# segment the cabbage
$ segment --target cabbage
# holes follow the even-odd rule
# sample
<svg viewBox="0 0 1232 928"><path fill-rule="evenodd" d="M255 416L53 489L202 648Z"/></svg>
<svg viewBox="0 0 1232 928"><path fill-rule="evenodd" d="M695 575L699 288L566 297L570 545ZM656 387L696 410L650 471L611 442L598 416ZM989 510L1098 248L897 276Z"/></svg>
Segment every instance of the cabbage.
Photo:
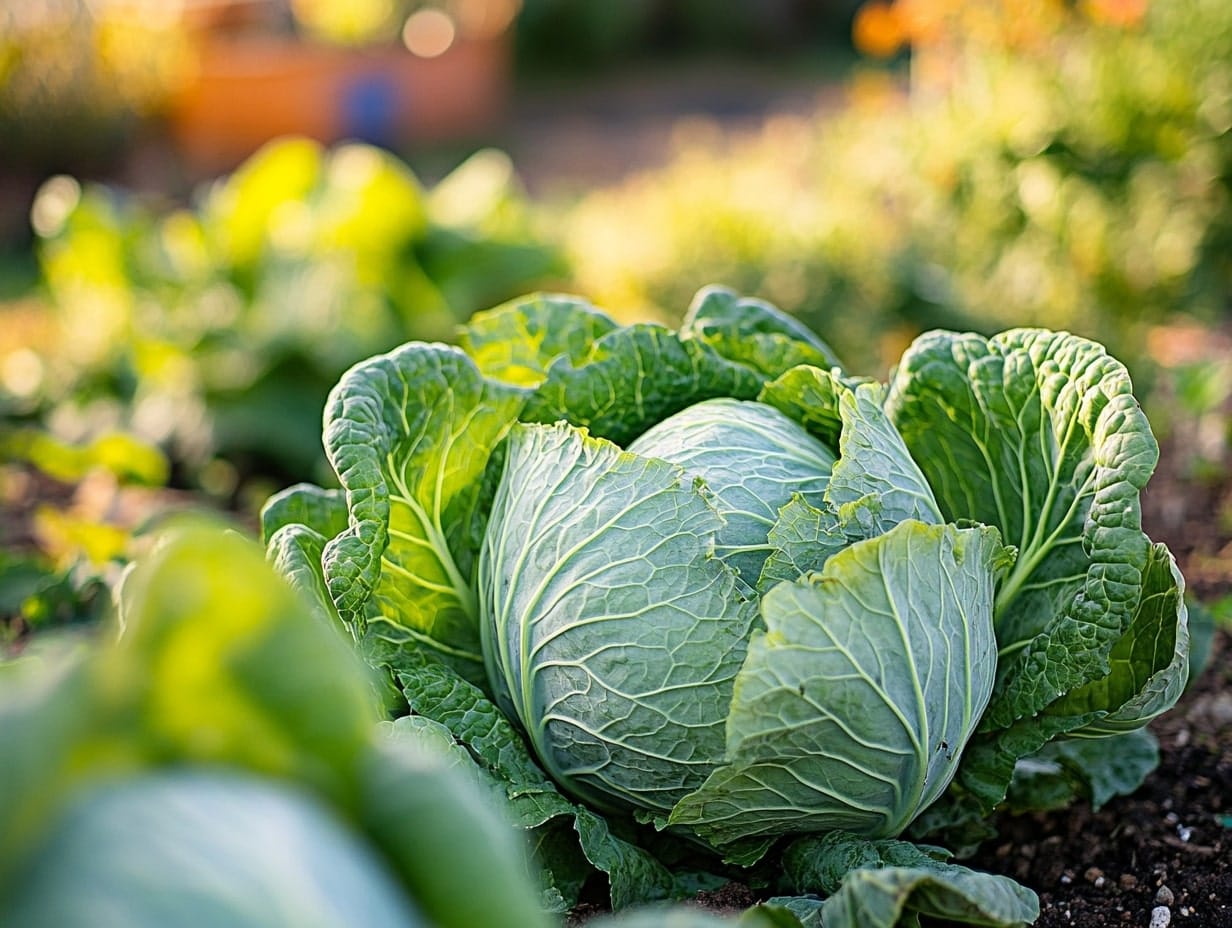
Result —
<svg viewBox="0 0 1232 928"><path fill-rule="evenodd" d="M334 389L326 414L326 448L342 489L292 488L270 501L263 519L270 550L287 575L394 677L413 713L439 721L470 751L482 776L507 797L510 817L535 834L546 878L567 904L593 870L606 875L614 906L682 893L767 858L764 872L798 873L788 892L834 894L825 909L836 924L878 892L887 912L947 917L950 892L968 915L990 925L1029 922L1037 911L1032 893L901 847L900 835L968 844L986 834L987 818L1005 798L1018 766L1061 738L1105 739L1106 751L1068 751L1100 783L1135 784L1109 770L1121 744L1140 752L1143 725L1174 702L1186 680L1188 641L1182 579L1169 552L1142 533L1138 501L1158 451L1125 369L1090 340L1041 330L1015 330L991 338L931 332L910 347L887 385L847 377L824 342L767 304L708 287L676 330L649 323L622 325L577 298L538 294L479 315L463 330L460 348L414 343L354 367Z"/></svg>

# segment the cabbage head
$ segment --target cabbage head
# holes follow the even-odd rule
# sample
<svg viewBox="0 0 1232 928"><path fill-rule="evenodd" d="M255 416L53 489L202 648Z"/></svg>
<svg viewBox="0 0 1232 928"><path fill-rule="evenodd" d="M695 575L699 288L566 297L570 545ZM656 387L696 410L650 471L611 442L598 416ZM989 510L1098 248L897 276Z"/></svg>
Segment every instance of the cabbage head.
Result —
<svg viewBox="0 0 1232 928"><path fill-rule="evenodd" d="M682 892L666 861L706 849L730 865L747 866L774 852L798 892L822 892L806 860L849 839L882 842L899 835L971 837L1005 798L1018 765L1061 739L1107 739L1109 758L1178 697L1188 671L1183 582L1170 554L1141 531L1138 498L1158 453L1124 368L1092 341L1026 328L991 337L933 332L916 340L886 385L846 375L823 341L769 305L712 287L700 293L678 330L651 323L623 325L576 297L536 295L478 315L461 331L459 347L413 343L354 367L332 392L324 441L341 488L294 487L271 499L262 518L272 560L395 679L411 711L444 723L507 797L513 819L539 835L543 865L566 900L579 884L558 845L565 820L587 863L608 876L614 905ZM1031 903L1015 888L979 916L991 925L1027 921ZM875 859L920 861L893 842L847 855L843 871ZM901 874L904 887L944 866L933 862ZM1106 785L1126 771L1085 771Z"/></svg>

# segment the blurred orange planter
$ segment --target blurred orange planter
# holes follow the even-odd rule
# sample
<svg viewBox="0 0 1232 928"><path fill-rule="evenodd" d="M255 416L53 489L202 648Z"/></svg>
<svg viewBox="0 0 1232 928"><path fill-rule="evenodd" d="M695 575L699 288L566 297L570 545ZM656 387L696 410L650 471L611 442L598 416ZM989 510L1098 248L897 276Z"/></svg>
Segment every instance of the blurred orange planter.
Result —
<svg viewBox="0 0 1232 928"><path fill-rule="evenodd" d="M263 143L275 137L290 134L304 135L327 143L351 137L389 146L416 140L437 140L482 132L500 118L508 91L510 48L507 33L490 39L461 39L437 57L423 59L398 46L359 50L314 45L283 37L199 37L195 72L173 99L170 114L173 138L191 169L203 172L232 168Z"/></svg>

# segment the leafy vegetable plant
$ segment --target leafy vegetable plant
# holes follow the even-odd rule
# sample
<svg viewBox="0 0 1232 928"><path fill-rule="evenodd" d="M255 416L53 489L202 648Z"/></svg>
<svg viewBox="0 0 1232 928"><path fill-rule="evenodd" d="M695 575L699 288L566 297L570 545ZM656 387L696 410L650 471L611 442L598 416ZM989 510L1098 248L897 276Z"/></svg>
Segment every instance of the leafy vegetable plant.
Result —
<svg viewBox="0 0 1232 928"><path fill-rule="evenodd" d="M271 142L226 177L199 188L190 209L157 209L121 192L59 176L45 184L34 206L40 259L56 325L45 349L45 374L21 404L46 416L54 408L85 437L104 422L165 447L190 476L202 475L208 488L215 456L248 474L306 474L320 458L318 431L321 404L338 376L356 361L409 339L446 337L468 315L560 273L560 258L539 239L508 157L493 150L478 152L428 190L405 164L378 148L353 142L327 150L314 141L293 138ZM229 470L214 466L215 481Z"/></svg>
<svg viewBox="0 0 1232 928"><path fill-rule="evenodd" d="M177 526L127 575L118 592L121 623L92 641L35 639L19 658L0 662L0 820L0 923L13 928L98 926L214 928L300 925L464 928L475 925L547 928L519 839L484 803L484 786L460 771L445 728L424 719L384 722L372 675L340 635L309 612L263 560L259 547L231 532L196 524Z"/></svg>
<svg viewBox="0 0 1232 928"><path fill-rule="evenodd" d="M686 894L733 876L775 894L775 917L828 925L891 924L925 915L995 924L1029 923L1039 911L1033 894L1007 880L952 865L931 841L972 848L1021 772L1057 745L1097 744L1063 754L1098 800L1136 785L1150 764L1115 765L1119 742L1150 743L1141 726L1173 704L1186 680L1188 641L1182 579L1168 551L1141 532L1138 496L1156 464L1157 447L1124 368L1097 344L1071 335L1022 328L991 337L932 332L910 346L887 385L847 377L824 342L770 305L712 287L699 293L678 331L653 324L621 325L576 297L532 296L475 316L456 348L415 342L351 368L332 393L325 415L325 446L341 488L293 487L270 500L262 518L272 560L328 620L349 628L370 661L388 669L414 717L444 724L482 777L504 794L507 817L534 833L548 904L567 909L595 869L607 875L613 907ZM1028 782L1016 788L1015 802L1030 804Z"/></svg>

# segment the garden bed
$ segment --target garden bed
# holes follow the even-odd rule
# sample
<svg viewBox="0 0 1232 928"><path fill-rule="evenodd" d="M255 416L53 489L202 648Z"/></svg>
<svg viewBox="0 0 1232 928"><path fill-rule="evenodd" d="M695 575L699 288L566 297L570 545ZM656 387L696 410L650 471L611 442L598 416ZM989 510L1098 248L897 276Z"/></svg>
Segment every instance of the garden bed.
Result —
<svg viewBox="0 0 1232 928"><path fill-rule="evenodd" d="M1161 765L1133 795L1114 799L1097 811L1084 802L1053 813L1000 817L997 838L985 844L969 863L977 869L1004 873L1038 892L1041 904L1040 928L1060 926L1161 925L1232 926L1232 724L1232 638L1224 618L1216 635L1207 667L1174 710L1152 725L1161 746ZM1143 498L1144 529L1176 551L1195 599L1210 604L1225 602L1232 591L1232 485L1226 477L1197 478L1188 471L1189 459L1174 439L1166 442L1158 471ZM0 494L0 545L11 550L31 547L35 539L29 528L38 502L71 504L69 487L26 473L23 492ZM697 900L710 911L735 911L757 900L746 887L732 885ZM574 911L574 924L580 924L602 907L587 904ZM184 504L184 495L168 494L162 502Z"/></svg>

